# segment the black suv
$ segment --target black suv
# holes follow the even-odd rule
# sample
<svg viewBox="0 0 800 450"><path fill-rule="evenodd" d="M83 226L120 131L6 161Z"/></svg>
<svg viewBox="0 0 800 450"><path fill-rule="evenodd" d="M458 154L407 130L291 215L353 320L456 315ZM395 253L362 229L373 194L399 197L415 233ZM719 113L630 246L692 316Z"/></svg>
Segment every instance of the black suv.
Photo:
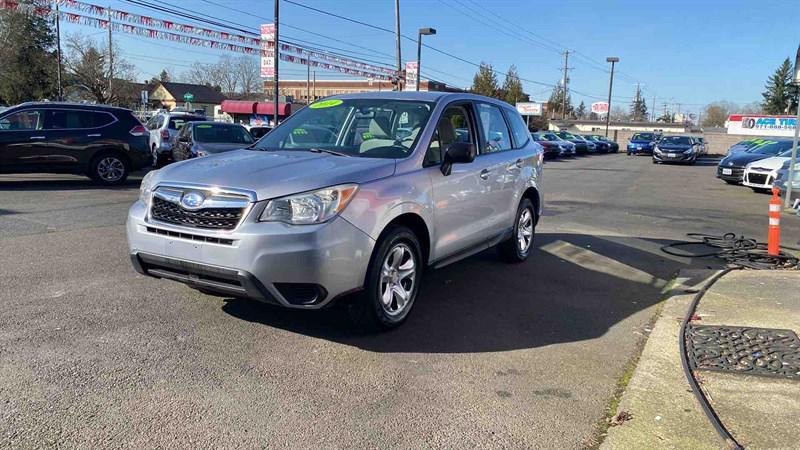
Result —
<svg viewBox="0 0 800 450"><path fill-rule="evenodd" d="M110 185L123 183L130 172L149 165L149 133L129 109L94 105L44 102L46 103L26 103L4 110L0 115L0 173L66 173L85 174L98 183Z"/></svg>

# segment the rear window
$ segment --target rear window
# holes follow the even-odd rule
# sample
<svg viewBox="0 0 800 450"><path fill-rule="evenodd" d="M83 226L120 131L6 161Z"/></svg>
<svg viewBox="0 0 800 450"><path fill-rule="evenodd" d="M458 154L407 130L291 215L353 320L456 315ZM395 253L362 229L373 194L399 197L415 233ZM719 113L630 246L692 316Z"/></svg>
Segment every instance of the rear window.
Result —
<svg viewBox="0 0 800 450"><path fill-rule="evenodd" d="M203 121L209 120L204 117L194 116L176 116L169 119L168 129L177 130L181 129L186 122Z"/></svg>
<svg viewBox="0 0 800 450"><path fill-rule="evenodd" d="M194 134L194 141L204 143L224 143L247 144L252 144L254 140L244 127L235 125L209 124L199 124L193 126Z"/></svg>
<svg viewBox="0 0 800 450"><path fill-rule="evenodd" d="M650 141L655 140L656 136L655 134L651 133L637 133L632 136L631 140L633 140Z"/></svg>

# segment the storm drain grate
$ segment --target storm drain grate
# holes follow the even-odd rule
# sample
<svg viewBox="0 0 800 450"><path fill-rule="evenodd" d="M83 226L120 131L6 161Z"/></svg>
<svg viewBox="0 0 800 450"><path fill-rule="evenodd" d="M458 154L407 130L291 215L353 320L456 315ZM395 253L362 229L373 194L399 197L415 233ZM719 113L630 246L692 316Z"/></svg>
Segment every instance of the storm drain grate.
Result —
<svg viewBox="0 0 800 450"><path fill-rule="evenodd" d="M686 345L689 363L692 370L705 370L740 373L755 375L788 378L800 380L800 340L795 332L788 330L727 326L689 325L686 329Z"/></svg>

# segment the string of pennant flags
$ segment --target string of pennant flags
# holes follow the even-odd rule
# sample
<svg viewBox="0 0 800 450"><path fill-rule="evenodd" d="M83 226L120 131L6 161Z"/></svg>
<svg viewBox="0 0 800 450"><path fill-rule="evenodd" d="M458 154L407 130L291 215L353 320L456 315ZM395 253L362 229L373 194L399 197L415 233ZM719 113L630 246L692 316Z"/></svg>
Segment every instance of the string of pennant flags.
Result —
<svg viewBox="0 0 800 450"><path fill-rule="evenodd" d="M250 37L197 27L191 25L139 15L75 0L52 0L63 8L106 17L101 18L69 11L58 11L59 19L74 24L78 24L106 30L110 27L114 31L158 40L167 41L261 57L262 61L274 57L275 41ZM390 80L398 75L395 70L350 59L281 42L280 60L351 75L382 80ZM45 7L31 7L30 11L42 17L52 17L57 13L54 9ZM6 9L18 10L23 6L12 0L4 3ZM113 20L126 22L121 23Z"/></svg>

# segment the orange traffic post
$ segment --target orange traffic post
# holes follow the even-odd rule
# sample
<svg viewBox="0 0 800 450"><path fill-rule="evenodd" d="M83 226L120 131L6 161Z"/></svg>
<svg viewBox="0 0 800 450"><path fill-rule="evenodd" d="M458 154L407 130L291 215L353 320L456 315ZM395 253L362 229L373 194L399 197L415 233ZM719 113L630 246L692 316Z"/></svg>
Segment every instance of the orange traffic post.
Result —
<svg viewBox="0 0 800 450"><path fill-rule="evenodd" d="M780 253L780 218L782 207L781 208L782 203L779 197L779 190L773 187L772 191L773 195L769 202L769 217L768 240L768 254L771 256L778 256Z"/></svg>

